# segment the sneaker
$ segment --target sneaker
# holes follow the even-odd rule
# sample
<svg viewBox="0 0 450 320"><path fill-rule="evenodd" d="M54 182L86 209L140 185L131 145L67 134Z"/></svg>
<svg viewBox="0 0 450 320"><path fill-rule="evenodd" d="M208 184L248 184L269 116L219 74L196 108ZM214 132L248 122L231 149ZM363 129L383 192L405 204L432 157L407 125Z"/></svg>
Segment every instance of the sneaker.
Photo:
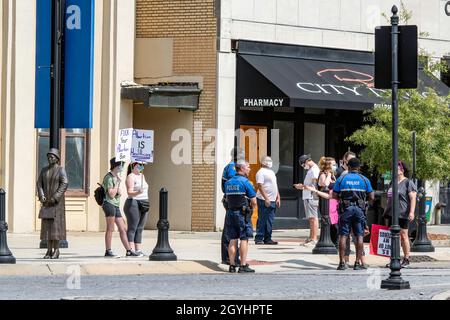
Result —
<svg viewBox="0 0 450 320"><path fill-rule="evenodd" d="M127 250L126 252L126 256L129 257L137 257L139 256L135 251L131 250Z"/></svg>
<svg viewBox="0 0 450 320"><path fill-rule="evenodd" d="M147 256L140 250L134 252L138 255L138 257L142 257Z"/></svg>
<svg viewBox="0 0 450 320"><path fill-rule="evenodd" d="M340 262L337 268L337 270L346 270L348 268L348 264L344 263L345 262Z"/></svg>
<svg viewBox="0 0 450 320"><path fill-rule="evenodd" d="M245 266L240 266L238 273L253 273L256 271L252 269L251 269L247 263Z"/></svg>
<svg viewBox="0 0 450 320"><path fill-rule="evenodd" d="M401 263L401 268L405 268L409 266L410 264L409 258L403 258L402 262Z"/></svg>
<svg viewBox="0 0 450 320"><path fill-rule="evenodd" d="M264 243L264 244L269 245L278 245L278 242L276 241L270 240L265 242Z"/></svg>
<svg viewBox="0 0 450 320"><path fill-rule="evenodd" d="M259 241L255 241L256 246L257 245L261 245L265 243L261 240L257 240Z"/></svg>
<svg viewBox="0 0 450 320"><path fill-rule="evenodd" d="M229 268L229 273L236 273L236 266L232 265L230 265Z"/></svg>
<svg viewBox="0 0 450 320"><path fill-rule="evenodd" d="M364 264L360 264L359 262L355 262L354 267L353 269L356 270L366 270L367 268L368 267Z"/></svg>
<svg viewBox="0 0 450 320"><path fill-rule="evenodd" d="M308 247L315 247L317 243L318 242L314 240L310 240L310 241L304 243L303 246Z"/></svg>
<svg viewBox="0 0 450 320"><path fill-rule="evenodd" d="M110 248L109 250L106 250L105 253L105 255L103 256L108 257L116 257L116 256L112 251Z"/></svg>

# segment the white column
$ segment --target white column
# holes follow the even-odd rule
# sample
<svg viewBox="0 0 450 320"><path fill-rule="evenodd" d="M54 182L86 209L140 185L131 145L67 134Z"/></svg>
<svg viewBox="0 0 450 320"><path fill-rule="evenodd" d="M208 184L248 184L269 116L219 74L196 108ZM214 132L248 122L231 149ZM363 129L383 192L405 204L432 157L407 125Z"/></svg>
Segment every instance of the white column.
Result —
<svg viewBox="0 0 450 320"><path fill-rule="evenodd" d="M3 37L2 41L4 49L3 53L2 84L2 120L1 133L3 141L2 146L2 160L4 173L3 180L5 189L7 193L6 206L8 223L12 232L33 232L35 227L35 194L36 172L36 132L34 128L35 80L36 1L15 1L11 0L2 2L4 11L2 31Z"/></svg>

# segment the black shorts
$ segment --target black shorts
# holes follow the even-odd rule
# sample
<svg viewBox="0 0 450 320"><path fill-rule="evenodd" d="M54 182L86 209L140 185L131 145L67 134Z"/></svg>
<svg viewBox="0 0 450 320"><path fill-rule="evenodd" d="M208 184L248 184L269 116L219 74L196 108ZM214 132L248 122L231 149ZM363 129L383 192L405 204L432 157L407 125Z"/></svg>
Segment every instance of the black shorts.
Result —
<svg viewBox="0 0 450 320"><path fill-rule="evenodd" d="M399 225L401 229L409 229L409 219L405 218L403 218L399 217ZM392 224L392 217L389 217L388 220L388 226L391 226Z"/></svg>
<svg viewBox="0 0 450 320"><path fill-rule="evenodd" d="M105 217L109 217L122 218L121 211L120 213L120 208L115 206L112 204L106 201L105 201L102 207L105 214Z"/></svg>

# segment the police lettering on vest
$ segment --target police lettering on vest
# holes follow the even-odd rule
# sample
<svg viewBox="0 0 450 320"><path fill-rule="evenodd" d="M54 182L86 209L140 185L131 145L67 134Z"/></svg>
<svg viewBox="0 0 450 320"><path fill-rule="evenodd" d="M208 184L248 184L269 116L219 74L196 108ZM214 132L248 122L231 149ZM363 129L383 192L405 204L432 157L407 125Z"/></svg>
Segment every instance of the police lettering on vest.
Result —
<svg viewBox="0 0 450 320"><path fill-rule="evenodd" d="M366 194L373 192L370 182L367 178L360 174L356 172L350 172L343 176L339 177L334 186L333 191L339 195L341 200L348 201L356 202L359 200L366 201Z"/></svg>
<svg viewBox="0 0 450 320"><path fill-rule="evenodd" d="M251 199L252 198L256 197L256 193L253 188L249 180L244 176L240 175L236 175L225 183L225 193L228 203L229 209L234 210L239 210L243 207L248 205L247 198Z"/></svg>

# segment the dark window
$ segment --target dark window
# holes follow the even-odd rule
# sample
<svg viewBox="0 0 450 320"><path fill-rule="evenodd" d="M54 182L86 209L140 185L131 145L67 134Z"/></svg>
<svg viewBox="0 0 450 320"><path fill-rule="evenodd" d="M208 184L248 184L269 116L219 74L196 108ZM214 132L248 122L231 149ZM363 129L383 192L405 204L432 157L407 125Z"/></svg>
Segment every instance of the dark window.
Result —
<svg viewBox="0 0 450 320"><path fill-rule="evenodd" d="M69 183L69 187L66 195L71 196L84 196L88 195L88 158L89 134L87 129L61 129L61 162L65 168L68 176ZM38 129L38 175L42 168L48 164L46 154L49 148L49 129Z"/></svg>

